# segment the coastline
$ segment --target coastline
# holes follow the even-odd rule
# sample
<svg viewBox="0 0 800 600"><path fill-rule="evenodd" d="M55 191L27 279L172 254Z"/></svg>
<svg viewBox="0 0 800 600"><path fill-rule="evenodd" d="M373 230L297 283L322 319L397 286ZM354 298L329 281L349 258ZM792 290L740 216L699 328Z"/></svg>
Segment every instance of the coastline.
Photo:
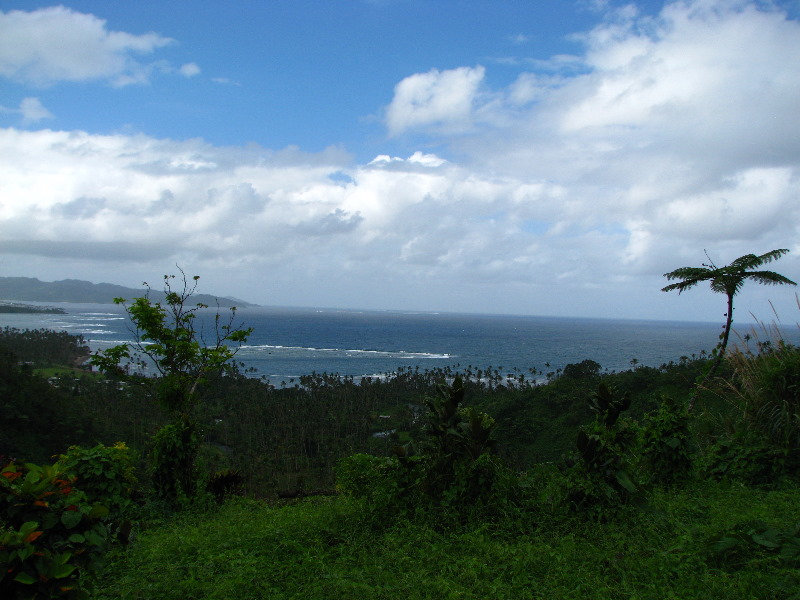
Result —
<svg viewBox="0 0 800 600"><path fill-rule="evenodd" d="M0 301L0 313L5 314L68 314L65 310L61 308L41 306L37 306L21 303Z"/></svg>

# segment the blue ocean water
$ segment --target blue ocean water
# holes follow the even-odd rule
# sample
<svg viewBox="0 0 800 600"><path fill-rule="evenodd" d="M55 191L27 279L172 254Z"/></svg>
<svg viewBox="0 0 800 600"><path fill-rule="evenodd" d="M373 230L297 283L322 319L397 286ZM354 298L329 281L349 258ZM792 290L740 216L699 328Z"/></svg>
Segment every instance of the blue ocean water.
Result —
<svg viewBox="0 0 800 600"><path fill-rule="evenodd" d="M634 358L639 365L655 366L712 349L717 342L722 323L679 322L466 314L259 307L249 307L238 311L236 322L255 329L248 342L238 351L237 360L275 384L317 371L357 377L385 375L403 367L426 369L442 367L497 369L504 373L537 371L548 372L591 358L609 372L629 369ZM101 304L58 304L68 312L64 315L0 314L0 327L57 329L83 335L94 351L133 339L130 323L121 306ZM209 311L201 319L207 331L211 328L213 312ZM786 332L790 340L797 344L798 330L794 325ZM742 326L740 333L748 333L751 326Z"/></svg>

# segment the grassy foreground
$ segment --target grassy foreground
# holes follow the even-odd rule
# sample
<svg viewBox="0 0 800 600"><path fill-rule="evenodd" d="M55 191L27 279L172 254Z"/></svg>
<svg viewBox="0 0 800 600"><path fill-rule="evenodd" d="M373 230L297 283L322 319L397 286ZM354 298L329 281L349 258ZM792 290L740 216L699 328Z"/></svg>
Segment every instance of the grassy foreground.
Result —
<svg viewBox="0 0 800 600"><path fill-rule="evenodd" d="M535 509L494 524L483 523L441 533L429 525L406 522L377 524L359 502L342 497L302 501L290 506L273 506L254 500L235 499L209 514L185 514L141 532L130 547L116 551L101 579L97 599L286 598L321 599L441 599L445 598L504 599L715 599L800 598L799 555L753 541L753 523L761 521L774 528L795 531L800 514L800 490L793 487L767 491L728 484L695 481L678 491L654 492L645 508L627 507L603 524L583 516L563 514L558 507Z"/></svg>

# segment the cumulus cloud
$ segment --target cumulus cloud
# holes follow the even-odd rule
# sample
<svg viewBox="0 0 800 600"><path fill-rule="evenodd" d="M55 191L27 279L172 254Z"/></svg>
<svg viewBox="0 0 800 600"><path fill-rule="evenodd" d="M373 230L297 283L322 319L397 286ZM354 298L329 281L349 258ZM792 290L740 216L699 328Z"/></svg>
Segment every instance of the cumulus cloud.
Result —
<svg viewBox="0 0 800 600"><path fill-rule="evenodd" d="M193 63L187 63L181 66L179 70L180 74L188 78L190 78L200 74L201 70L197 64L192 62Z"/></svg>
<svg viewBox="0 0 800 600"><path fill-rule="evenodd" d="M466 67L442 71L434 69L426 73L414 74L402 80L395 88L394 98L386 110L386 124L391 135L397 135L409 129L434 126L438 129L452 130L467 127L477 92L485 74L485 69L479 66L474 68Z"/></svg>
<svg viewBox="0 0 800 600"><path fill-rule="evenodd" d="M48 110L47 110L38 98L28 97L21 100L19 111L23 118L23 122L27 124L37 122L41 120L53 118L55 116Z"/></svg>
<svg viewBox="0 0 800 600"><path fill-rule="evenodd" d="M659 254L668 248L672 255L714 241L726 247L747 249L748 245L787 245L797 237L797 198L800 163L800 123L795 114L800 102L800 63L786 58L800 55L800 24L779 10L751 3L701 0L669 3L656 17L643 17L631 6L607 13L605 22L578 38L585 44L580 70L563 73L526 72L505 89L487 90L460 115L461 121L493 123L495 127L444 137L434 123L417 123L417 131L470 157L472 167L525 179L558 181L566 190L556 227L600 227L609 221L625 226L630 238L626 256L643 269L653 268Z"/></svg>
<svg viewBox="0 0 800 600"><path fill-rule="evenodd" d="M105 21L93 15L78 12L62 6L55 6L28 12L17 10L0 13L0 76L27 84L44 87L63 81L106 80L117 86L147 82L153 66L141 60L141 56L150 54L157 49L172 44L173 40L151 32L137 35L108 29Z"/></svg>
<svg viewBox="0 0 800 600"><path fill-rule="evenodd" d="M130 261L146 261L170 251L170 260L219 261L293 271L335 273L348 266L369 271L403 269L412 274L434 275L439 269L461 271L479 266L494 242L501 241L509 245L491 250L497 264L478 269L493 279L519 272L520 266L537 262L531 258L515 258L502 268L502 257L533 251L531 243L520 227L498 212L507 211L520 182L496 181L474 175L431 154L416 153L408 158L381 158L361 166L353 166L339 150L308 155L291 148L277 153L260 148L216 148L198 140L177 142L140 136L98 136L80 132L36 131L0 130L0 153L13 158L0 165L0 217L17 252L49 257L63 249L65 256L103 257L104 247L115 260L127 249ZM544 201L549 192L547 185L525 191L530 202ZM139 253L144 247L159 251Z"/></svg>
<svg viewBox="0 0 800 600"><path fill-rule="evenodd" d="M481 248L487 262L476 262L474 272L489 276L489 265L502 264L505 277L513 264L528 277L542 272L526 253L535 247L538 259L564 284L582 282L605 290L602 279L631 283L646 276L655 288L661 274L683 261L696 262L703 248L711 248L724 258L780 246L800 251L800 122L795 115L800 104L800 63L787 57L800 56L800 23L773 6L744 1L691 0L667 3L658 15L644 16L631 4L615 10L602 2L593 7L605 17L597 27L573 38L584 46L583 54L518 61L531 67L506 88L450 85L449 90L462 90L452 117L460 127L443 128L446 121L434 110L439 72L410 75L398 85L386 116L388 133L413 132L421 142L447 146L462 157L460 168L476 177L481 172L508 181L514 204L501 196L489 202L498 212L482 229L509 251L499 263L491 260L493 244ZM403 257L433 265L439 259L430 240L416 235L403 247ZM468 69L450 71L466 80ZM783 262L798 271L797 258ZM477 245L481 236L471 230L472 242ZM505 222L506 229L491 229Z"/></svg>
<svg viewBox="0 0 800 600"><path fill-rule="evenodd" d="M94 135L81 132L0 130L0 223L3 253L16 252L15 265L41 257L58 268L57 255L80 257L113 275L110 255L158 272L179 261L240 296L263 302L333 305L343 285L357 291L351 305L641 317L668 314L682 319L686 305L663 297L663 272L702 261L704 248L721 264L742 254L786 247L794 252L780 263L780 271L795 280L800 272L800 119L800 62L800 24L781 11L746 2L699 0L666 4L658 15L645 17L630 8L610 12L599 26L581 36L585 51L570 58L536 62L507 87L489 89L485 67L472 67L413 74L399 82L385 114L387 131L423 149L400 157L384 153L360 165L338 148L310 154L295 148L273 151L255 146L219 148L199 140L172 141L139 135Z"/></svg>
<svg viewBox="0 0 800 600"><path fill-rule="evenodd" d="M10 108L0 106L0 113L15 113L20 115L22 123L25 125L36 123L42 120L54 118L54 116L41 102L38 98L32 97L27 97L22 99L18 108Z"/></svg>

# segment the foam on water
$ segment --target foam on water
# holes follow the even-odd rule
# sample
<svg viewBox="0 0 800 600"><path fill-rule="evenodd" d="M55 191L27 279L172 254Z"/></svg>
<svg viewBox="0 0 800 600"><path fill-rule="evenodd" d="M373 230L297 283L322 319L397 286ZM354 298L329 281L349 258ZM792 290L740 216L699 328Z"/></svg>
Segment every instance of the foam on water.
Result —
<svg viewBox="0 0 800 600"><path fill-rule="evenodd" d="M411 352L403 350L352 349L287 346L265 344L265 345L242 345L239 352L239 356L253 356L267 354L299 355L305 353L311 355L318 353L323 354L332 354L345 357L351 356L359 358L363 356L409 359L449 359L454 357L448 353Z"/></svg>

